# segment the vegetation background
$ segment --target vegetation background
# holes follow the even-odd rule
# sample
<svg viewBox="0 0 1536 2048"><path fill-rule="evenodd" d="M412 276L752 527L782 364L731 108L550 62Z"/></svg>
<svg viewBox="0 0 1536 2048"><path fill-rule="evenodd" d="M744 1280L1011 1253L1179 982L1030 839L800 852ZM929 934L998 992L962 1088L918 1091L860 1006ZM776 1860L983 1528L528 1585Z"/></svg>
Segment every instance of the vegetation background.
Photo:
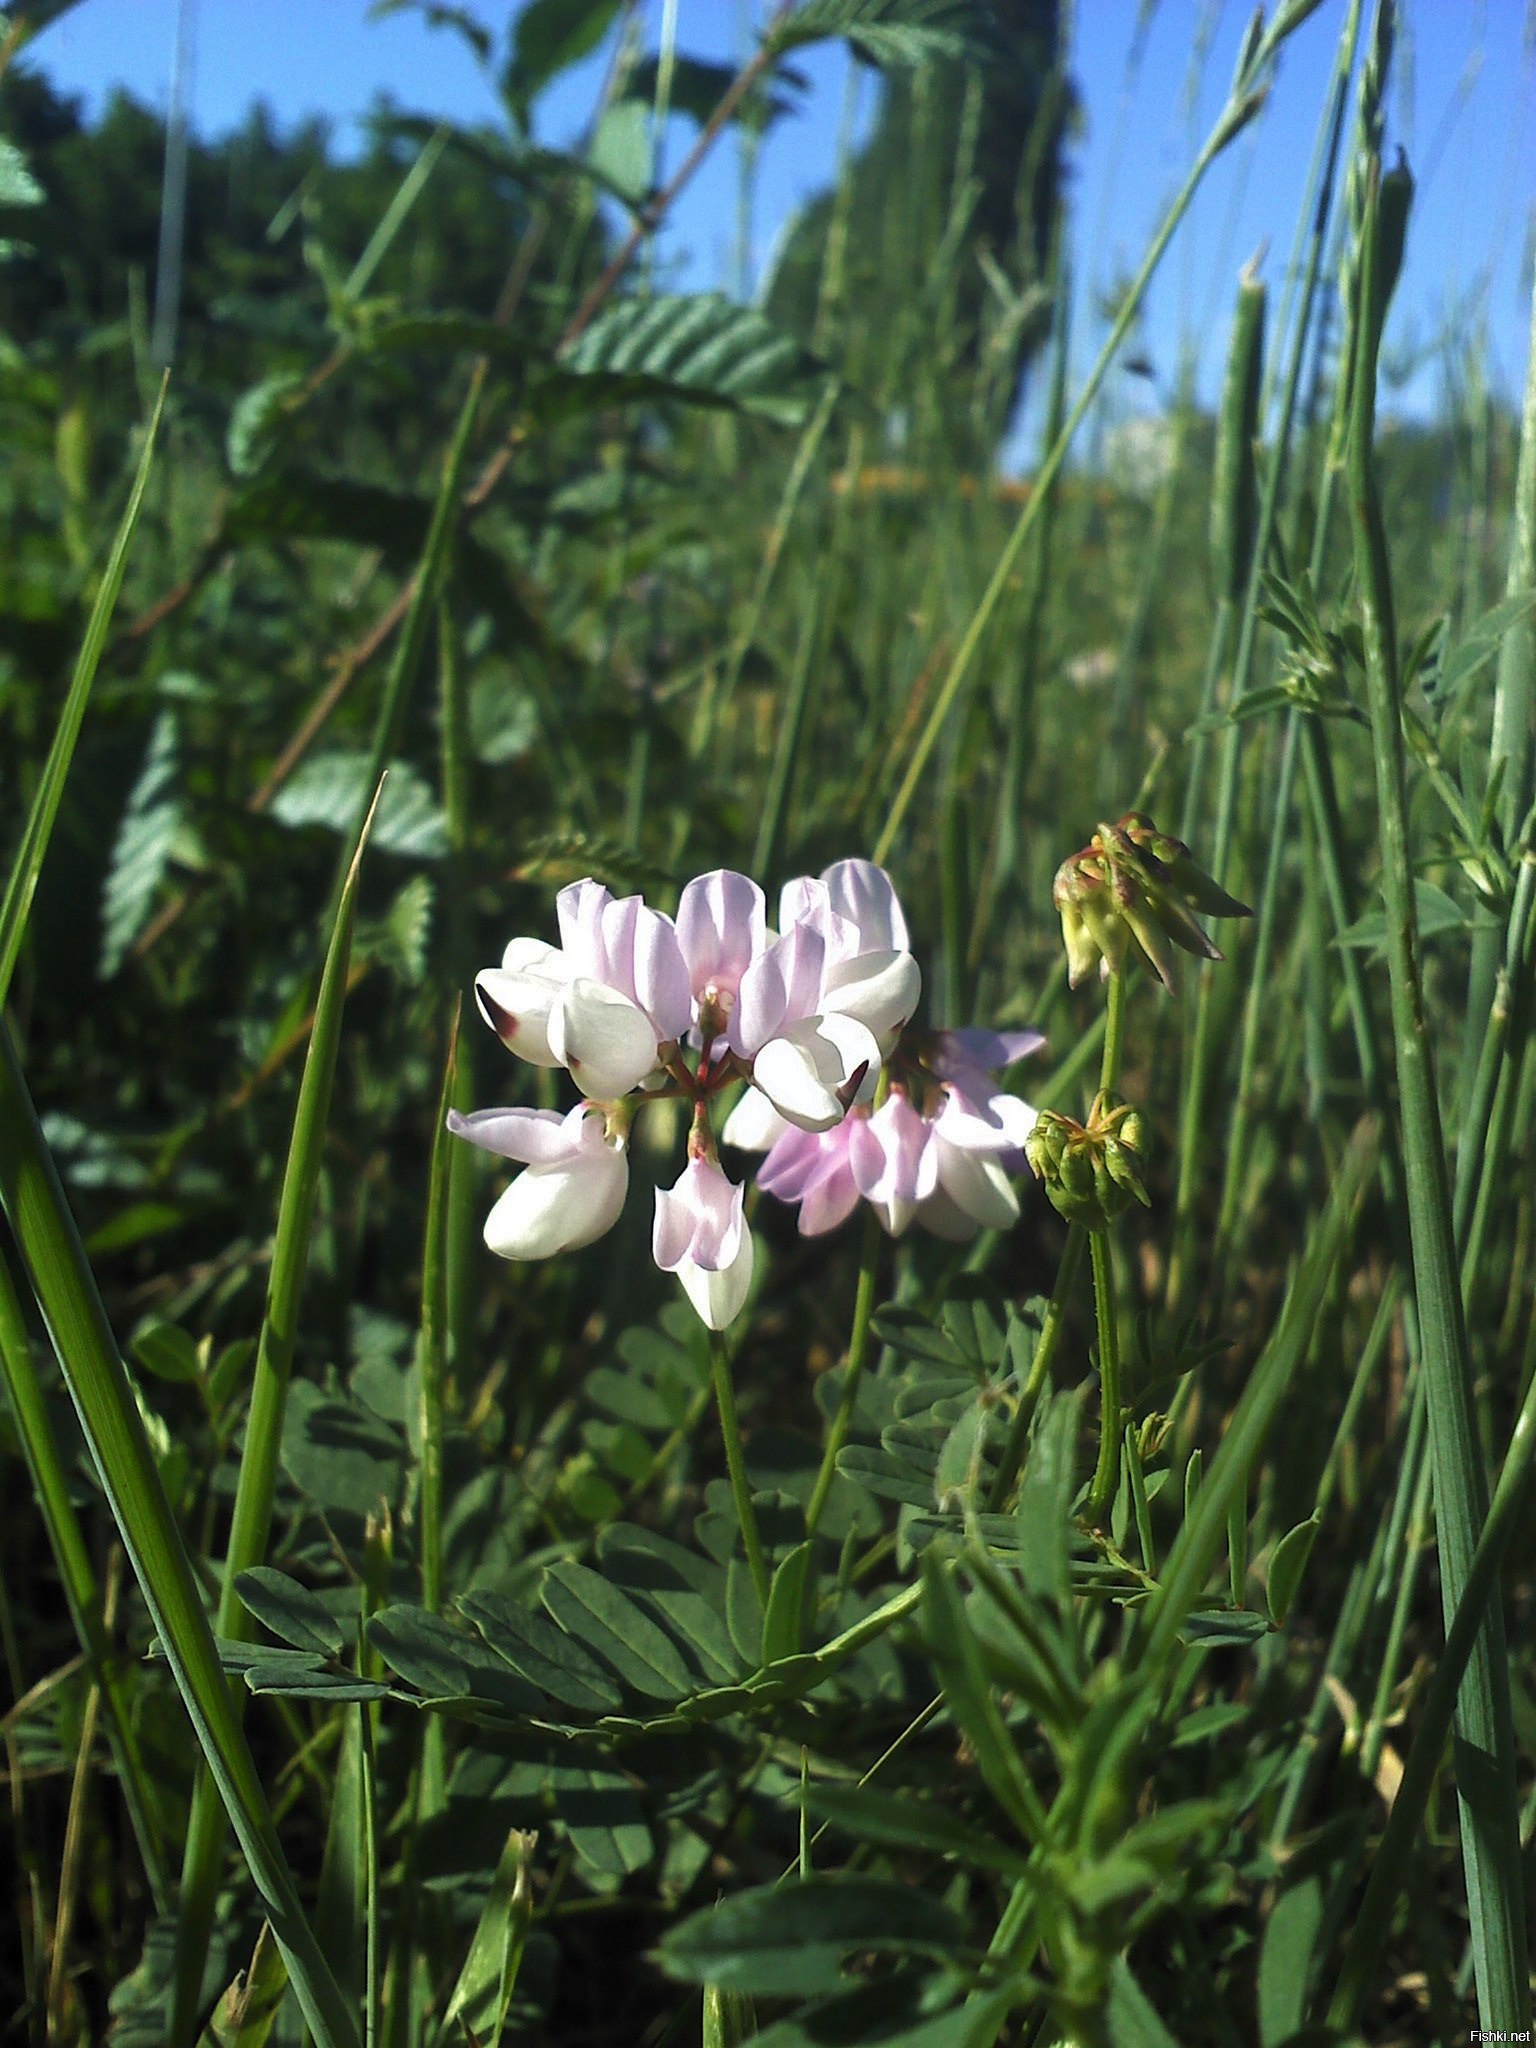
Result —
<svg viewBox="0 0 1536 2048"><path fill-rule="evenodd" d="M1475 319L1441 334L1441 409L1371 431L1395 10L1288 0L1249 38L1193 172L1240 143L1266 176L1265 91L1292 38L1335 48L1293 249L1232 278L1223 390L1169 373L1129 424L1155 240L1074 336L1074 21L1054 0L813 0L764 16L739 73L619 0L532 0L495 32L458 7L420 9L485 66L500 123L441 125L388 105L344 161L319 126L179 138L125 97L87 123L28 51L60 5L16 9L0 42L1 778L11 879L0 912L3 1453L15 1500L0 1570L8 1849L20 1910L0 1931L0 2000L16 2040L656 2043L1411 2043L1530 2023L1525 1923L1536 1790L1529 1435L1536 1356L1531 969L1536 424L1495 377ZM1017 1229L960 1247L857 1229L810 1240L766 1197L754 1207L761 1273L729 1355L773 1582L766 1609L751 1588L711 1410L711 1345L650 1260L644 1192L603 1244L543 1267L496 1267L478 1237L491 1178L441 1139L444 1106L540 1100L459 1001L514 933L552 934L553 890L587 873L666 906L689 874L731 864L776 885L851 853L888 864L916 933L931 1024L1041 1025L1050 1049L1013 1083L1041 1107L1085 1112L1106 1033L1099 992L1068 989L1051 886L1059 862L1132 805L1151 811L1260 914L1171 994L1133 978L1119 1084L1146 1113L1150 1203L1104 1240L1123 1362L1123 1472L1107 1518L1084 1517L1107 1333L1069 1230L1032 1184ZM756 304L677 287L653 253L698 151L753 153L801 114L796 62L834 38L880 76L880 113L781 247ZM539 141L542 98L597 51L602 84L577 146ZM642 1129L637 1179L667 1177L660 1111ZM352 851L383 768L391 771L360 869ZM1193 77L1219 10L1188 10ZM692 136L656 173L669 107ZM1398 617L1371 562L1384 534Z"/></svg>

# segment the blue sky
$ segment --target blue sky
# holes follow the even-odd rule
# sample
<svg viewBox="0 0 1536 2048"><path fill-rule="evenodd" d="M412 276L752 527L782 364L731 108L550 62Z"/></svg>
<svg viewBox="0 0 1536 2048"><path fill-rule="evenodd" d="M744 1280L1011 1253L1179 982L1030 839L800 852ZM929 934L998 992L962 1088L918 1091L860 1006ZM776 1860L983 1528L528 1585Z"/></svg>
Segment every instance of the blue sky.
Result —
<svg viewBox="0 0 1536 2048"><path fill-rule="evenodd" d="M1407 0L1389 140L1405 147L1420 185L1391 341L1403 374L1387 406L1427 413L1461 367L1447 341L1484 331L1491 384L1512 401L1523 386L1530 319L1530 254L1536 211L1536 0ZM1224 96L1249 8L1243 0L1077 0L1072 65L1083 117L1070 151L1081 353L1094 341L1093 296L1130 270ZM189 108L196 128L210 136L229 128L259 96L285 121L321 112L345 147L371 98L386 91L409 110L466 121L500 119L495 95L461 40L408 11L371 21L366 0L190 0ZM1282 286L1346 0L1326 0L1290 42L1269 107L1217 165L1151 290L1143 339L1159 384L1119 390L1118 404L1143 408L1172 386L1184 350L1194 349L1202 394L1214 392L1238 268L1259 249L1274 296ZM28 59L95 109L115 83L157 108L168 102L179 0L83 0L32 44ZM758 279L796 208L832 175L850 67L839 46L820 46L796 57L811 80L800 113L770 133L757 170L751 264ZM687 192L664 236L661 258L679 284L733 286L737 278L738 158L728 137ZM676 0L679 49L727 61L748 47L755 0ZM562 78L538 109L541 138L567 145L583 133L605 70L602 52ZM468 10L500 36L516 6L472 0ZM860 70L857 117L867 122L878 86ZM674 120L665 147L674 165L693 131ZM654 43L665 0L641 0Z"/></svg>

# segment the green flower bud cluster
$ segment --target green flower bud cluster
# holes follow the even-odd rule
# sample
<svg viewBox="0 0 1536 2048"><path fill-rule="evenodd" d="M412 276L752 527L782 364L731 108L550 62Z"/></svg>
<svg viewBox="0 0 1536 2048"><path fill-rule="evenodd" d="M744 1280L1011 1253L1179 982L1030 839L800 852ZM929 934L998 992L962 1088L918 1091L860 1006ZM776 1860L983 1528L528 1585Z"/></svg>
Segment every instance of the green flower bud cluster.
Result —
<svg viewBox="0 0 1536 2048"><path fill-rule="evenodd" d="M1174 947L1213 961L1223 957L1197 920L1197 911L1211 916L1248 916L1251 910L1226 892L1195 862L1184 842L1162 833L1145 813L1129 812L1113 825L1099 824L1089 845L1063 863L1055 878L1053 897L1061 918L1072 986L1076 986L1098 962L1103 975L1122 974L1134 943L1164 986L1173 988Z"/></svg>
<svg viewBox="0 0 1536 2048"><path fill-rule="evenodd" d="M1102 1092L1094 1099L1086 1125L1057 1112L1042 1112L1024 1146L1028 1164L1045 1185L1051 1203L1069 1221L1097 1231L1107 1228L1133 1201L1151 1206L1140 1172L1145 1156L1145 1128L1139 1109L1115 1095Z"/></svg>

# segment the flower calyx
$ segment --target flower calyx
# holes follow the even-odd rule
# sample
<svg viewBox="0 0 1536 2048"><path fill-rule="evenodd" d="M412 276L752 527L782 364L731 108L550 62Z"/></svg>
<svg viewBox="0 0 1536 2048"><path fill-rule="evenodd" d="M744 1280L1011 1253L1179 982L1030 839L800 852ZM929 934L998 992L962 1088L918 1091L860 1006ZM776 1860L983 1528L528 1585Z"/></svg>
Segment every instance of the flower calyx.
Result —
<svg viewBox="0 0 1536 2048"><path fill-rule="evenodd" d="M1061 918L1071 984L1076 987L1098 963L1102 975L1123 974L1133 943L1166 988L1174 986L1174 947L1213 961L1223 956L1198 921L1197 913L1216 917L1251 916L1250 908L1229 894L1195 862L1187 844L1161 831L1145 813L1131 811L1112 824L1100 823L1088 845L1061 865L1054 881L1053 898Z"/></svg>
<svg viewBox="0 0 1536 2048"><path fill-rule="evenodd" d="M1093 1230L1104 1230L1134 1202L1151 1206L1141 1173L1145 1158L1145 1125L1139 1108L1111 1093L1102 1090L1095 1098L1085 1124L1053 1110L1042 1112L1024 1144L1026 1160L1045 1187L1052 1204L1067 1220Z"/></svg>

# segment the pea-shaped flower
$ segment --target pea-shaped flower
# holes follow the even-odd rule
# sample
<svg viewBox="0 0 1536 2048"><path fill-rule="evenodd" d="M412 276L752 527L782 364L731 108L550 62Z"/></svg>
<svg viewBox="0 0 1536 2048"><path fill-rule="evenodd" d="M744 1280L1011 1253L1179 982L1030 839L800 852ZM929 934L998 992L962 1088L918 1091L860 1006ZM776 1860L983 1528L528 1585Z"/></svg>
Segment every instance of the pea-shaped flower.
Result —
<svg viewBox="0 0 1536 2048"><path fill-rule="evenodd" d="M656 1190L652 1253L660 1270L675 1273L699 1316L712 1330L723 1330L739 1312L750 1288L754 1265L753 1241L744 1217L744 1188L730 1181L714 1158L693 1156L672 1190Z"/></svg>
<svg viewBox="0 0 1536 2048"><path fill-rule="evenodd" d="M558 1112L518 1108L484 1110L465 1115L450 1111L449 1130L487 1151L523 1163L526 1169L497 1200L484 1225L484 1239L491 1252L516 1261L542 1259L592 1243L617 1221L627 1192L628 1164L623 1133L609 1130L602 1112L583 1102L562 1117Z"/></svg>

